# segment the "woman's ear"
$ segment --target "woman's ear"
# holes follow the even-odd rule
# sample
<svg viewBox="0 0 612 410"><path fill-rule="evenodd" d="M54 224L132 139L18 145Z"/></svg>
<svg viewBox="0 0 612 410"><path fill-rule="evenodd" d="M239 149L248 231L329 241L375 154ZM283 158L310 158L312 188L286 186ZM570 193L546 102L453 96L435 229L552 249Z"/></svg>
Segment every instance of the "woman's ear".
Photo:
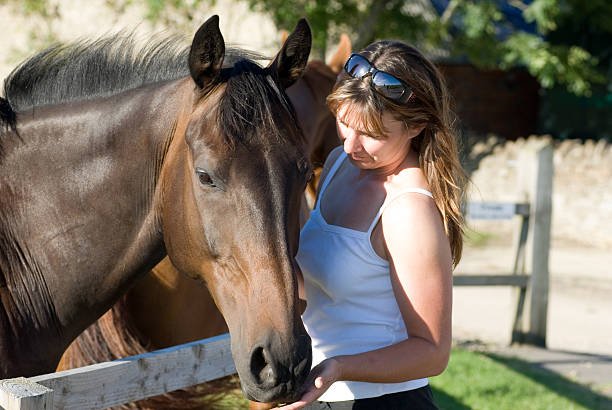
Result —
<svg viewBox="0 0 612 410"><path fill-rule="evenodd" d="M411 139L416 137L421 134L421 132L425 129L426 125L427 124L420 124L418 125L406 125L405 128L408 138Z"/></svg>

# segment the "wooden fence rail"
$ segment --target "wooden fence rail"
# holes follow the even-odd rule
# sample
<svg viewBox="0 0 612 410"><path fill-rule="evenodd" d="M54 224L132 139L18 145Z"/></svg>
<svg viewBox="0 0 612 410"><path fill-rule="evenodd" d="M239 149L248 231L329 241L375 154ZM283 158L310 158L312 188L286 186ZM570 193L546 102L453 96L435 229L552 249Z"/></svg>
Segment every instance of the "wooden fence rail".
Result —
<svg viewBox="0 0 612 410"><path fill-rule="evenodd" d="M0 410L76 409L101 409L150 397L234 374L236 372L230 349L230 339L228 333L220 336L109 362L28 378L19 378L0 380Z"/></svg>

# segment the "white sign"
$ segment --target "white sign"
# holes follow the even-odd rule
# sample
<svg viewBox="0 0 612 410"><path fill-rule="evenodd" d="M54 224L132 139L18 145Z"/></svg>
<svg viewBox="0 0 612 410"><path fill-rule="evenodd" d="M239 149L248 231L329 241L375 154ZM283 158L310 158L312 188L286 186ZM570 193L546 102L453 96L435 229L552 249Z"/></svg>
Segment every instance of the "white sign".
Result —
<svg viewBox="0 0 612 410"><path fill-rule="evenodd" d="M467 217L473 219L491 219L495 220L508 219L512 219L516 213L516 204L514 203L477 202L469 202L467 209Z"/></svg>

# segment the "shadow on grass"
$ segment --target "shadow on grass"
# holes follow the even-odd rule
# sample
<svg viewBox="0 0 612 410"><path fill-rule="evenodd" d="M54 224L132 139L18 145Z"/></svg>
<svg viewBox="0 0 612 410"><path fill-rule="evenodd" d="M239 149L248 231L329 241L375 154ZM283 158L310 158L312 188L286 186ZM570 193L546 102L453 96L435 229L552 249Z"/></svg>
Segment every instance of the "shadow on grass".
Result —
<svg viewBox="0 0 612 410"><path fill-rule="evenodd" d="M481 353L498 363L530 379L534 382L543 385L549 390L577 404L590 409L612 409L612 398L603 395L591 389L587 386L577 383L553 371L547 369L540 365L522 360L498 355L493 353Z"/></svg>
<svg viewBox="0 0 612 410"><path fill-rule="evenodd" d="M454 397L446 393L442 390L436 388L432 386L432 389L436 405L442 410L470 410L471 408L462 403Z"/></svg>

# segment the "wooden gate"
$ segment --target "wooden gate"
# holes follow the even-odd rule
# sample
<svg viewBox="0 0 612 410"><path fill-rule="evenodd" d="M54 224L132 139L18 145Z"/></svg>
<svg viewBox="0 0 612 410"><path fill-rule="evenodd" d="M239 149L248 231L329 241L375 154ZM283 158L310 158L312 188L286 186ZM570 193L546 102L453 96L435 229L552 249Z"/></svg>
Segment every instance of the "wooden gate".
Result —
<svg viewBox="0 0 612 410"><path fill-rule="evenodd" d="M553 170L553 148L550 140L529 140L521 151L517 159L518 181L518 201L513 203L485 202L471 202L467 204L466 215L467 219L516 220L514 239L514 262L509 274L491 274L483 273L454 275L454 286L511 286L517 288L516 310L512 331L512 343L524 343L545 347L549 288L549 256L552 204Z"/></svg>

